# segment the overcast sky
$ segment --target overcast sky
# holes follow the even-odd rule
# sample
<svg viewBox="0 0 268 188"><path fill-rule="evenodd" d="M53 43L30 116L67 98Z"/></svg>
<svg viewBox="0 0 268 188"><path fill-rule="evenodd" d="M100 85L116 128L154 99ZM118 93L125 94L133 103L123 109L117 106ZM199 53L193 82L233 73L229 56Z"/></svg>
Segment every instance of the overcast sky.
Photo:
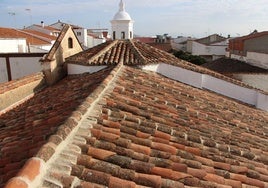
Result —
<svg viewBox="0 0 268 188"><path fill-rule="evenodd" d="M268 30L268 0L176 0L123 0L126 4L126 9L134 21L134 33L143 36L149 36L167 33L174 37L181 35L185 36L202 37L216 33L226 36L229 34L232 36L242 36L248 34L256 29L260 31ZM118 10L119 0L0 0L0 27L12 27L21 28L32 23L39 24L42 20L46 25L54 23L60 20L64 22L82 26L88 28L106 28L110 29L110 21Z"/></svg>

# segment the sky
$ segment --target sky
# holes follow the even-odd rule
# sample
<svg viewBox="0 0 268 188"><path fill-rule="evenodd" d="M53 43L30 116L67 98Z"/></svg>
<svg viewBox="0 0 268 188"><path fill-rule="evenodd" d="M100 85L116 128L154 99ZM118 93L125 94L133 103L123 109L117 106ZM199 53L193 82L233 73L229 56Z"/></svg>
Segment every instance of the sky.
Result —
<svg viewBox="0 0 268 188"><path fill-rule="evenodd" d="M168 34L173 37L182 36L188 36L197 38L206 36L217 33L223 36L228 36L229 34L233 37L246 35L255 30L264 31L268 31L268 0L176 0L123 0L126 4L126 10L134 21L134 34L142 36L151 36L164 34ZM7 27L20 28L34 24L40 24L41 20L47 25L57 22L59 20L63 22L81 26L87 28L111 28L110 22L119 8L119 0L0 0L0 27Z"/></svg>

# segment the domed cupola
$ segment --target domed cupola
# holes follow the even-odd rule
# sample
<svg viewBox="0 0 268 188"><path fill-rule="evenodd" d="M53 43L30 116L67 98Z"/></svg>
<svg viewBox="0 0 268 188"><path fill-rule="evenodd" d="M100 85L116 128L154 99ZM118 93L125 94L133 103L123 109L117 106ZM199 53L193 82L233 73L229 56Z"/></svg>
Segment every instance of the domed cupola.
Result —
<svg viewBox="0 0 268 188"><path fill-rule="evenodd" d="M133 25L134 21L132 20L130 16L125 10L125 3L121 0L119 4L119 10L114 16L112 22L111 20L112 28L112 32L113 40L120 39L133 39Z"/></svg>

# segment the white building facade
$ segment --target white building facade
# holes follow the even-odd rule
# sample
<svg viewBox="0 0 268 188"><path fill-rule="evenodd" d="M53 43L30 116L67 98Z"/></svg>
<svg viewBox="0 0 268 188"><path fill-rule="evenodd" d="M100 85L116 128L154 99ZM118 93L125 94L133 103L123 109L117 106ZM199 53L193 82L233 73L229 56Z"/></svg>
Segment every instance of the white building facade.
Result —
<svg viewBox="0 0 268 188"><path fill-rule="evenodd" d="M130 16L125 10L125 3L121 0L119 6L119 10L115 15L113 19L112 21L111 19L112 31L112 38L113 40L120 39L133 39L133 25L134 21L132 20Z"/></svg>
<svg viewBox="0 0 268 188"><path fill-rule="evenodd" d="M27 43L25 38L0 38L0 53L27 53L28 51Z"/></svg>

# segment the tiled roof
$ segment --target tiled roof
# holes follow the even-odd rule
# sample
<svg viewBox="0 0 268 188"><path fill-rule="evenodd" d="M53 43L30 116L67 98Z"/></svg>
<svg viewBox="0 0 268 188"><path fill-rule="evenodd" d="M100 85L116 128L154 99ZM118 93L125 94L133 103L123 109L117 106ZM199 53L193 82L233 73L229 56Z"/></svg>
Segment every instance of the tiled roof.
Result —
<svg viewBox="0 0 268 188"><path fill-rule="evenodd" d="M6 28L0 27L0 38L25 38L28 44L37 45L44 45L51 44L48 40L44 39L41 38L41 37L33 35L29 33L24 32L24 30L20 30L11 28Z"/></svg>
<svg viewBox="0 0 268 188"><path fill-rule="evenodd" d="M66 121L71 114L75 112L82 101L86 100L107 74L109 74L112 67L92 75L86 74L78 76L68 76L57 84L51 87L48 87L37 93L31 98L17 107L10 110L4 114L0 114L0 187L3 187L3 183L15 175L28 159L34 156L40 148L40 147L46 143L51 134L54 134L62 123Z"/></svg>
<svg viewBox="0 0 268 188"><path fill-rule="evenodd" d="M214 34L203 38L197 39L195 41L200 43L203 44L207 45L211 45L215 43L221 42L226 40L226 38L221 36L217 34ZM211 40L211 37L213 37L213 39L217 38L215 39L217 40Z"/></svg>
<svg viewBox="0 0 268 188"><path fill-rule="evenodd" d="M156 48L170 53L171 51L172 53L172 47L170 42L166 42L168 43L152 43L148 44Z"/></svg>
<svg viewBox="0 0 268 188"><path fill-rule="evenodd" d="M254 32L248 35L240 37L237 37L229 40L234 40L234 41L238 40L242 40L242 41L255 38L261 37L267 35L268 35L268 31L265 31L261 32Z"/></svg>
<svg viewBox="0 0 268 188"><path fill-rule="evenodd" d="M177 58L171 54L156 48L148 44L133 40L116 40L112 41L108 41L99 45L76 54L65 59L67 63L68 63L86 66L107 65L114 65L118 64L122 62L126 65L143 65L164 63L174 65L192 71L210 75L217 78L233 83L237 85L252 89L254 88L242 82L223 75L216 72L203 67L198 66L183 60Z"/></svg>
<svg viewBox="0 0 268 188"><path fill-rule="evenodd" d="M228 58L221 58L212 62L204 64L201 66L210 69L217 72L225 74L232 73L267 73L268 75L268 70L253 66L241 61Z"/></svg>
<svg viewBox="0 0 268 188"><path fill-rule="evenodd" d="M156 39L155 37L135 37L135 40L145 43L149 44L150 43L154 43Z"/></svg>
<svg viewBox="0 0 268 188"><path fill-rule="evenodd" d="M43 27L42 25L34 24L34 26L35 26L46 29L47 30L53 31L60 32L60 30L56 28L49 26L45 26Z"/></svg>
<svg viewBox="0 0 268 188"><path fill-rule="evenodd" d="M81 102L69 121L59 127L55 135L51 136L48 143L42 147L35 158L31 159L16 178L9 182L9 186L16 185L20 183L26 185L27 181L32 181L39 173L40 168L45 172L43 187L130 187L227 187L268 187L268 181L268 113L264 112L225 97L180 83L154 73L127 66L120 63L93 93L84 87L99 78L95 75L80 75L73 80L67 79L38 96L47 103L52 97L56 91L65 95L52 101L55 107L65 104L65 107L69 107L74 98ZM38 104L32 110L39 109L35 117L43 117L43 114L53 114L51 123L67 115L66 109L52 111L44 113L45 107L40 108L37 101L31 104ZM46 120L46 129L40 128L38 134L44 136L39 132L50 130L47 126L51 124ZM25 116L33 120L30 115L29 107ZM72 85L72 90L66 90L66 84ZM89 96L84 100L79 97L81 92L83 97ZM56 159L52 157L54 153L58 153ZM47 161L50 165L45 167ZM34 125L40 121L36 120ZM54 88L55 92L50 93ZM18 112L23 112L19 108Z"/></svg>
<svg viewBox="0 0 268 188"><path fill-rule="evenodd" d="M36 73L23 77L19 79L8 81L9 82L0 83L0 94L3 94L14 89L26 84L30 82L35 82L33 81L41 80L43 77L43 73L39 72L37 73Z"/></svg>
<svg viewBox="0 0 268 188"><path fill-rule="evenodd" d="M124 61L124 64L135 65L139 64L140 65L148 64L153 63L171 63L182 62L174 56L170 54L144 43L138 41L132 40L114 40L116 41L111 41L104 43L68 58L67 57L67 62L70 63L84 65L114 65Z"/></svg>
<svg viewBox="0 0 268 188"><path fill-rule="evenodd" d="M42 37L51 41L53 41L54 39L54 41L58 38L52 35L50 35L34 30L28 29L24 29L21 31L24 31L28 33L30 33L36 36Z"/></svg>

